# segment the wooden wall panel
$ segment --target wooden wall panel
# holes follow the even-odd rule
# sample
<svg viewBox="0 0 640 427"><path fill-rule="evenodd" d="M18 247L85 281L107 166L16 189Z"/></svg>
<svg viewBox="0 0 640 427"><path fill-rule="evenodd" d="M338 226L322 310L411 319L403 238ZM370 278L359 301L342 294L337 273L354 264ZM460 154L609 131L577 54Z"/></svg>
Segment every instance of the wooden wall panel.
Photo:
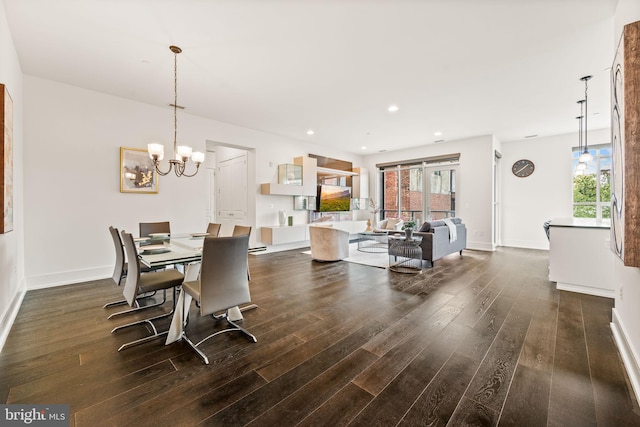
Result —
<svg viewBox="0 0 640 427"><path fill-rule="evenodd" d="M612 68L612 136L613 154L611 247L627 266L640 267L640 20L624 27L623 32Z"/></svg>

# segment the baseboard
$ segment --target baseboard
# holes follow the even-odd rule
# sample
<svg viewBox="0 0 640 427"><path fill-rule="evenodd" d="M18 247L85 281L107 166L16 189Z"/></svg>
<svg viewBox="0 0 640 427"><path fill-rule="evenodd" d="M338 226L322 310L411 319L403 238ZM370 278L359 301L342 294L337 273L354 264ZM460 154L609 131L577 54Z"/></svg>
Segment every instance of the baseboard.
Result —
<svg viewBox="0 0 640 427"><path fill-rule="evenodd" d="M495 251L495 247L492 243L482 242L476 242L467 240L466 250L467 249L471 250L490 251Z"/></svg>
<svg viewBox="0 0 640 427"><path fill-rule="evenodd" d="M567 283L561 282L557 282L555 287L559 290L567 291L585 294L615 299L615 291L606 289L596 288L585 286L575 285Z"/></svg>
<svg viewBox="0 0 640 427"><path fill-rule="evenodd" d="M25 295L26 291L22 290L17 293L14 297L5 315L0 323L0 352L1 352L14 322L16 318Z"/></svg>
<svg viewBox="0 0 640 427"><path fill-rule="evenodd" d="M87 269L76 270L38 276L28 277L26 281L27 286L27 290L40 289L90 281L104 279L112 276L113 272L113 266L106 266L104 267L98 267Z"/></svg>
<svg viewBox="0 0 640 427"><path fill-rule="evenodd" d="M628 339L627 340L628 334L615 308L612 309L612 317L611 328L616 345L621 355L623 363L630 381L637 403L640 403L637 396L640 396L640 360L637 355Z"/></svg>

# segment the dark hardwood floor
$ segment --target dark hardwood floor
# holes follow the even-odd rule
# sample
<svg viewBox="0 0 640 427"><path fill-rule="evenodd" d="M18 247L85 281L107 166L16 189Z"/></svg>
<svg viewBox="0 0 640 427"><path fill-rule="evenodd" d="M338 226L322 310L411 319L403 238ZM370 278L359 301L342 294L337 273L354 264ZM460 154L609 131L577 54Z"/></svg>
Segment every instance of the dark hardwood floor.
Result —
<svg viewBox="0 0 640 427"><path fill-rule="evenodd" d="M298 250L250 257L252 298L259 308L245 313L244 325L259 338L255 345L239 334L223 334L203 346L212 363L207 367L182 341L166 347L161 339L117 353L117 347L146 333L141 327L110 334L112 327L129 322L133 316L107 321L107 315L122 308L102 309L103 303L121 297L121 289L104 280L28 292L0 357L0 400L9 403L69 403L72 426L187 426L200 424L218 426L342 426L464 426L640 426L640 416L610 330L612 300L560 291L547 280L548 252L503 248L494 253L470 251L447 257L419 275L405 275L349 262L317 263ZM206 336L216 323L210 318L200 318L192 305L189 329L195 337Z"/></svg>

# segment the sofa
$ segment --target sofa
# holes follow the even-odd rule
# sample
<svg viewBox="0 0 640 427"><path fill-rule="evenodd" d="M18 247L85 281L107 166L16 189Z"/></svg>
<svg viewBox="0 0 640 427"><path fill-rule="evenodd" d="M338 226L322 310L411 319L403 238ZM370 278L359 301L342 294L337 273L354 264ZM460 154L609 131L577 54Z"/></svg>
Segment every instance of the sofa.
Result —
<svg viewBox="0 0 640 427"><path fill-rule="evenodd" d="M414 236L418 236L422 237L421 247L423 260L427 261L431 268L435 261L447 255L459 252L462 256L462 250L466 249L467 237L466 227L460 218L448 218L455 228L456 240L451 239L449 227L444 220L437 220L424 222L418 230L413 232Z"/></svg>
<svg viewBox="0 0 640 427"><path fill-rule="evenodd" d="M312 259L318 261L336 261L341 260L349 256L349 232L337 228L333 228L331 224L326 225L313 225L309 226L309 234Z"/></svg>

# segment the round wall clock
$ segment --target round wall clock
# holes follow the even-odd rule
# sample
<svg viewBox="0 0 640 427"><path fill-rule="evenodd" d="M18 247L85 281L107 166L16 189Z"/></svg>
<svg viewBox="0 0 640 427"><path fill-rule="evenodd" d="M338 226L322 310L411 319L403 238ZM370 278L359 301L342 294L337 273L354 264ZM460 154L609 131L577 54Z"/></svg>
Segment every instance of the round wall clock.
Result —
<svg viewBox="0 0 640 427"><path fill-rule="evenodd" d="M512 173L517 177L523 178L529 176L533 173L535 169L535 164L530 160L526 159L522 159L515 162L512 167Z"/></svg>

